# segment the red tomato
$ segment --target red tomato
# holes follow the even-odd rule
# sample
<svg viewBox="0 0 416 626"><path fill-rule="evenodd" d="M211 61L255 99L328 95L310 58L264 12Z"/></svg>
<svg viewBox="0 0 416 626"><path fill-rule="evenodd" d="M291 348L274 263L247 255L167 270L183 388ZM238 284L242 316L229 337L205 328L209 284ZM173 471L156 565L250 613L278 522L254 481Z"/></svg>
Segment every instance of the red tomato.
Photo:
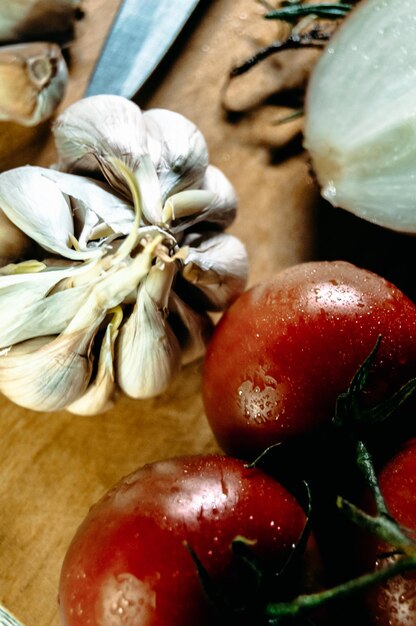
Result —
<svg viewBox="0 0 416 626"><path fill-rule="evenodd" d="M203 395L207 417L220 446L230 454L249 457L268 446L311 431L329 421L333 414L337 396L347 388L355 372L374 347L379 333L383 337L376 363L371 388L373 399L379 399L398 385L416 374L416 307L399 289L373 273L344 262L312 262L298 265L282 271L271 281L254 287L239 297L219 322L207 350L203 373Z"/></svg>
<svg viewBox="0 0 416 626"><path fill-rule="evenodd" d="M66 626L196 626L219 623L210 612L193 562L183 542L188 542L211 575L227 589L230 584L241 600L242 563L230 551L230 543L238 534L255 541L254 552L267 564L282 565L299 537L305 522L305 515L296 500L278 483L259 469L247 469L241 461L213 455L178 458L147 465L121 481L92 508L77 532L66 555L61 574L59 598L62 623Z"/></svg>
<svg viewBox="0 0 416 626"><path fill-rule="evenodd" d="M380 488L390 513L403 526L410 529L416 529L416 438L404 444L402 448L384 467L379 475ZM382 626L416 626L416 572L410 572L391 579L366 594L369 615L372 623ZM382 559L377 557L388 552L393 549L377 540L369 541L367 536L365 547L368 561L366 565L371 568L379 568L394 558Z"/></svg>

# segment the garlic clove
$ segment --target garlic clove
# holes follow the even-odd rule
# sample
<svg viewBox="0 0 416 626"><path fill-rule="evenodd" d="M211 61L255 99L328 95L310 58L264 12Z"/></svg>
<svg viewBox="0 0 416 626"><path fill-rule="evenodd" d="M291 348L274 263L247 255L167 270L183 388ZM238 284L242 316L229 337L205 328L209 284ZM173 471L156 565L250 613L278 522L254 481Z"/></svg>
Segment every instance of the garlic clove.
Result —
<svg viewBox="0 0 416 626"><path fill-rule="evenodd" d="M214 311L226 309L244 290L248 276L248 261L246 249L240 240L228 233L205 233L201 235L193 233L184 238L183 245L188 247L187 255L184 261L182 276L199 290L206 299L205 307L209 310Z"/></svg>
<svg viewBox="0 0 416 626"><path fill-rule="evenodd" d="M305 146L311 155L313 168L325 199L335 206L339 206L369 221L394 230L412 233L416 232L416 213L414 199L416 195L416 123L415 110L416 86L414 78L416 63L416 3L412 0L367 0L356 7L331 39L312 73L306 100Z"/></svg>
<svg viewBox="0 0 416 626"><path fill-rule="evenodd" d="M39 335L57 334L62 331L77 312L92 287L90 281L82 283L79 288L69 288L65 291L56 292L57 287L64 285L66 281L74 281L83 275L90 274L93 262L79 266L69 266L65 268L46 269L39 272L14 273L0 276L0 346L5 347ZM13 317L9 314L13 310ZM27 262L21 265L28 266ZM69 282L68 287L72 286Z"/></svg>
<svg viewBox="0 0 416 626"><path fill-rule="evenodd" d="M172 290L169 297L169 309L170 315L169 320L179 341L181 347L182 361L183 366L200 358L204 355L206 346L213 330L214 324L207 314L195 311L192 307L187 304Z"/></svg>
<svg viewBox="0 0 416 626"><path fill-rule="evenodd" d="M112 233L127 235L131 230L134 220L134 213L132 205L116 196L109 187L100 182L90 178L62 172L55 170L46 170L38 167L43 176L55 182L63 194L69 197L75 223L79 223L80 233L77 237L80 247L86 247L91 240L92 233L97 230L99 225L108 227Z"/></svg>
<svg viewBox="0 0 416 626"><path fill-rule="evenodd" d="M163 217L173 219L172 230L176 233L202 222L206 222L224 229L232 223L236 216L237 200L233 187L224 174L213 165L208 165L201 186L200 190L188 190L180 192L169 197L164 206Z"/></svg>
<svg viewBox="0 0 416 626"><path fill-rule="evenodd" d="M55 143L58 151L60 168L68 171L82 173L101 173L115 190L125 195L130 193L124 177L114 163L114 158L121 160L137 178L142 195L143 215L151 222L160 222L162 208L158 178L150 157L148 153L147 132L140 108L131 101L120 96L106 95L98 95L81 99L70 106L57 118L54 128Z"/></svg>
<svg viewBox="0 0 416 626"><path fill-rule="evenodd" d="M180 347L178 341L166 319L163 303L168 292L166 288L173 278L173 273L169 267L165 272L154 266L138 291L137 302L129 318L121 329L117 346L117 378L120 388L129 396L135 398L149 398L160 394L165 391L180 368ZM158 302L153 298L151 294L156 295Z"/></svg>
<svg viewBox="0 0 416 626"><path fill-rule="evenodd" d="M0 391L19 406L39 411L55 411L63 408L84 393L90 379L92 366L90 355L90 350L92 339L92 333L81 333L67 334L63 333L57 337L46 337L39 339L33 339L18 345L0 354Z"/></svg>
<svg viewBox="0 0 416 626"><path fill-rule="evenodd" d="M83 395L70 405L66 406L66 410L72 413L80 415L93 415L104 412L111 408L113 404L112 399L115 392L115 378L113 358L114 358L114 347L116 339L118 335L118 329L122 320L123 314L120 306L114 312L112 321L108 324L101 347L100 352L96 377Z"/></svg>
<svg viewBox="0 0 416 626"><path fill-rule="evenodd" d="M15 293L12 298L6 298L11 301L14 313L13 317L10 316L10 307L7 312L5 309L6 299L0 308L0 349L36 337L62 333L83 304L91 289L87 283L83 285L57 292L39 299L23 307L21 299L17 299Z"/></svg>
<svg viewBox="0 0 416 626"><path fill-rule="evenodd" d="M193 189L191 190L185 190L172 195L168 198L164 205L162 215L162 219L164 223L180 220L187 217L196 215L194 221L198 218L202 211L208 207L214 200L214 194L210 191L198 189L198 190Z"/></svg>
<svg viewBox="0 0 416 626"><path fill-rule="evenodd" d="M206 208L202 214L203 221L214 223L224 229L228 227L234 220L236 216L237 206L237 197L233 187L228 179L220 169L210 164L207 168L202 182L201 189L211 191L214 195L214 201Z"/></svg>
<svg viewBox="0 0 416 626"><path fill-rule="evenodd" d="M196 125L180 114L166 109L149 109L142 114L148 131L149 137L148 143L151 148L151 155L155 159L154 163L159 179L163 201L171 195L185 189L194 187L198 188L202 183L208 163L208 150L204 137ZM158 142L160 146L159 150L155 146Z"/></svg>
<svg viewBox="0 0 416 626"><path fill-rule="evenodd" d="M30 274L40 272L47 269L47 265L41 261L33 260L27 260L16 263L10 263L1 267L0 268L0 275Z"/></svg>
<svg viewBox="0 0 416 626"><path fill-rule="evenodd" d="M69 200L61 191L55 183L42 173L42 168L25 166L0 173L0 206L6 215L15 225L46 250L70 259L77 260L87 259L100 254L100 250L94 249L75 250L70 247L71 239L74 235L74 227Z"/></svg>
<svg viewBox="0 0 416 626"><path fill-rule="evenodd" d="M71 30L74 21L82 5L82 0L12 0L0 2L0 42L23 39L27 37L34 38L42 38L46 35L64 33Z"/></svg>
<svg viewBox="0 0 416 626"><path fill-rule="evenodd" d="M39 42L34 42L0 47L0 121L13 121L26 126L32 126L42 122L50 117L62 100L66 89L68 77L67 67L59 47L55 44Z"/></svg>
<svg viewBox="0 0 416 626"><path fill-rule="evenodd" d="M147 151L146 131L142 114L138 106L132 102L120 96L110 95L96 95L78 100L63 111L56 120L53 130L61 166L72 171L88 171L97 173L107 166L123 191L126 189L125 181L110 163L106 163L109 157L116 157L122 160L130 170L134 172L140 164L140 159Z"/></svg>

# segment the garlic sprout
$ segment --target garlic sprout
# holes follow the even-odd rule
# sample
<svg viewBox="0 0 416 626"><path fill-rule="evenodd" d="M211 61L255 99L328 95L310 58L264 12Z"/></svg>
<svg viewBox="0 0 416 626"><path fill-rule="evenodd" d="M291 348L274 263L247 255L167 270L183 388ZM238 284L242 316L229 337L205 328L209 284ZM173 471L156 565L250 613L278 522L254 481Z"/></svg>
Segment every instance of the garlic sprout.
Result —
<svg viewBox="0 0 416 626"><path fill-rule="evenodd" d="M335 206L341 207L369 221L394 230L411 233L416 233L416 82L416 4L414 0L364 0L352 12L332 38L313 71L307 94L306 111L305 145L311 155L313 167L325 198Z"/></svg>
<svg viewBox="0 0 416 626"><path fill-rule="evenodd" d="M0 47L0 121L13 121L25 126L32 126L40 123L49 118L63 98L66 88L68 76L67 66L58 45L51 43L36 42L16 44Z"/></svg>
<svg viewBox="0 0 416 626"><path fill-rule="evenodd" d="M86 416L108 410L120 390L134 398L147 398L164 392L183 364L201 356L213 325L207 312L225 309L244 289L247 277L247 257L243 244L222 230L234 220L237 198L227 178L209 162L205 142L197 127L177 113L160 111L147 117L133 102L115 96L97 96L76 102L58 118L54 129L59 158L59 169L26 166L0 173L0 216L10 224L16 245L8 250L0 241L0 255L5 261L0 270L0 378L0 390L14 402L33 410L52 411L63 409ZM170 128L166 120L176 123Z"/></svg>

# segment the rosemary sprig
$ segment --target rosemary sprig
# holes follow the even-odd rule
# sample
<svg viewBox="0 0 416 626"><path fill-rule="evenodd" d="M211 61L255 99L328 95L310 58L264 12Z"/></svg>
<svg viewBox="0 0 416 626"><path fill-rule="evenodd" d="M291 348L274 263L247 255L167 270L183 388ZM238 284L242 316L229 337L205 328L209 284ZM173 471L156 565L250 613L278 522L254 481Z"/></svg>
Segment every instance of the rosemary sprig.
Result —
<svg viewBox="0 0 416 626"><path fill-rule="evenodd" d="M299 18L312 15L318 18L331 19L337 19L345 17L351 10L352 5L348 3L321 3L317 4L311 5L296 4L283 7L279 9L272 10L265 14L265 19L276 19L292 23L296 22Z"/></svg>
<svg viewBox="0 0 416 626"><path fill-rule="evenodd" d="M253 55L240 64L233 67L230 71L229 77L233 78L246 72L260 62L278 52L286 50L293 50L303 48L322 48L329 39L331 35L319 34L314 32L311 34L299 35L293 32L286 40L278 40L259 50Z"/></svg>

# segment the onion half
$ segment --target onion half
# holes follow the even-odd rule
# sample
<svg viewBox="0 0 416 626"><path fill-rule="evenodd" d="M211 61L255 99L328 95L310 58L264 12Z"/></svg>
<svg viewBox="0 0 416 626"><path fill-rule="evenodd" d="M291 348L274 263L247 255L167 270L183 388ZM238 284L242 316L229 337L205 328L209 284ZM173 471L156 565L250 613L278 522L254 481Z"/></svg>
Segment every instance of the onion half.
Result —
<svg viewBox="0 0 416 626"><path fill-rule="evenodd" d="M328 44L312 73L306 97L305 146L310 154L323 197L335 206L343 208L369 221L400 232L416 233L416 0L363 0L339 28Z"/></svg>

